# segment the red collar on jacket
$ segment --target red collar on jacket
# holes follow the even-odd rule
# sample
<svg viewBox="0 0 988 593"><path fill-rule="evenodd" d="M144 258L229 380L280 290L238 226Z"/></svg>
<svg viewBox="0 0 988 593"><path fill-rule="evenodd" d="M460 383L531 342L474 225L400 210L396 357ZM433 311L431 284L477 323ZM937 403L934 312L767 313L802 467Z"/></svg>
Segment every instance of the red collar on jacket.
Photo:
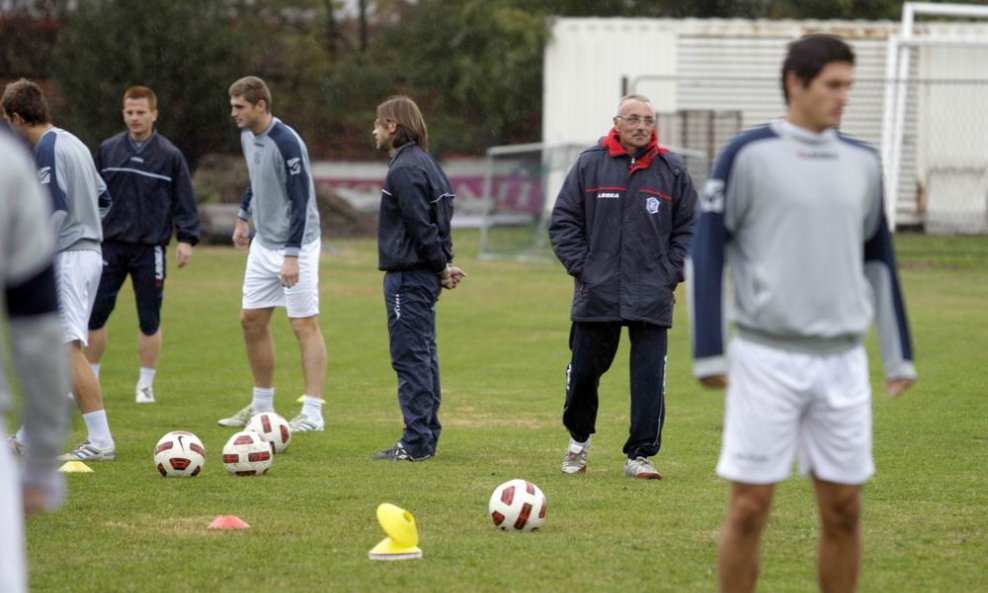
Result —
<svg viewBox="0 0 988 593"><path fill-rule="evenodd" d="M645 169L649 167L653 158L657 155L669 152L669 150L659 145L656 132L653 130L649 142L644 148L642 155L633 161L629 168L629 174L640 169ZM601 146L606 147L611 157L616 157L628 154L625 148L620 142L620 135L616 128L612 128L608 135L601 139Z"/></svg>

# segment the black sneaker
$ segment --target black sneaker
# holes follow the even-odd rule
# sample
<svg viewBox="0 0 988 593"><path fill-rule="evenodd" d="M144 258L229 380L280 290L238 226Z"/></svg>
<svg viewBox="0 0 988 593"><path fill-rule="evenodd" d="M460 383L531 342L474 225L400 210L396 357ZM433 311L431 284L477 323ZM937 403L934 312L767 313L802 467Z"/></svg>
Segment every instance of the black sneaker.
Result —
<svg viewBox="0 0 988 593"><path fill-rule="evenodd" d="M413 457L405 448L400 441L394 447L374 454L371 458L374 460L401 461L409 461L414 462L427 460L433 456L432 454L420 457Z"/></svg>

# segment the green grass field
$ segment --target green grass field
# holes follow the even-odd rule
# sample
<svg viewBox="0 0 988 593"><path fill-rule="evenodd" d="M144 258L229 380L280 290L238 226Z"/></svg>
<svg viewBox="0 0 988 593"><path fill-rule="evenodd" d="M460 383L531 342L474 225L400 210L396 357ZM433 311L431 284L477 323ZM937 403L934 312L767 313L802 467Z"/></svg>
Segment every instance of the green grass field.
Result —
<svg viewBox="0 0 988 593"><path fill-rule="evenodd" d="M28 530L32 592L441 592L705 592L715 590L715 550L727 485L714 476L722 418L722 394L702 391L690 375L686 310L681 303L670 338L667 416L663 450L656 460L666 479L638 482L622 478L622 445L627 432L628 386L626 338L610 373L604 377L597 435L586 476L564 476L557 469L568 437L560 424L571 284L558 264L478 261L475 233L459 233L457 261L470 276L439 304L439 343L443 377L443 437L438 457L422 464L371 462L368 455L392 445L401 432L395 377L390 367L381 286L373 241L334 241L322 264L322 325L329 350L327 432L299 435L263 478L233 478L223 470L219 453L230 432L214 423L247 403L251 386L238 320L244 253L222 248L199 248L189 268L170 267L164 314L165 348L155 386L159 404L138 407L132 401L137 372L136 319L128 284L109 326L110 344L102 371L104 395L118 450L118 461L93 464L95 474L69 474L70 500L60 512L30 518ZM988 339L988 238L903 235L896 239L922 381L899 401L875 392L875 452L878 472L865 491L865 554L862 592L988 592L988 381L984 372ZM780 486L764 541L761 592L814 592L816 521L809 482L795 477ZM545 529L528 535L496 531L486 516L489 495L497 484L517 476L536 482L548 496L549 512ZM384 536L373 516L379 502L392 502L411 511L418 521L424 560L400 563L370 562L366 552ZM204 440L209 460L196 479L162 479L152 465L152 447L163 433L189 429ZM279 354L276 407L285 416L294 415L302 388L298 351L282 311L274 320ZM237 514L253 526L245 532L211 532L206 525L219 514ZM871 347L874 385L880 387L879 357ZM76 413L70 445L85 437Z"/></svg>

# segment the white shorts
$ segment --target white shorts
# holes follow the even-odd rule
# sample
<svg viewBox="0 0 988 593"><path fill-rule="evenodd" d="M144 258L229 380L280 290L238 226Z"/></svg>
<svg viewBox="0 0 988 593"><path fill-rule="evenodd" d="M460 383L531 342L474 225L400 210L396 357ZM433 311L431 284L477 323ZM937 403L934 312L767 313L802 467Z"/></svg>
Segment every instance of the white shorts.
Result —
<svg viewBox="0 0 988 593"><path fill-rule="evenodd" d="M794 454L798 454L801 473L834 483L856 485L865 483L873 473L871 394L866 353L862 345L840 354L822 355L791 352L735 338L731 344L730 381L726 397L723 442L716 473L724 479L747 484L770 484L779 482L791 476Z"/></svg>
<svg viewBox="0 0 988 593"><path fill-rule="evenodd" d="M87 250L71 250L56 253L54 259L59 305L59 312L62 323L65 343L80 340L83 346L88 345L88 324L96 297L102 271L102 257L100 252Z"/></svg>
<svg viewBox="0 0 988 593"><path fill-rule="evenodd" d="M282 286L280 278L281 269L284 259L283 250L265 248L256 238L250 245L243 287L242 309L262 309L276 307L285 307L289 318L306 318L319 314L319 258L321 247L321 241L317 240L302 246L299 255L299 281L291 288Z"/></svg>
<svg viewBox="0 0 988 593"><path fill-rule="evenodd" d="M25 593L27 589L27 582L23 525L23 508L21 500L21 485L17 465L7 446L7 436L3 429L4 417L0 414L0 480L0 591L14 593Z"/></svg>

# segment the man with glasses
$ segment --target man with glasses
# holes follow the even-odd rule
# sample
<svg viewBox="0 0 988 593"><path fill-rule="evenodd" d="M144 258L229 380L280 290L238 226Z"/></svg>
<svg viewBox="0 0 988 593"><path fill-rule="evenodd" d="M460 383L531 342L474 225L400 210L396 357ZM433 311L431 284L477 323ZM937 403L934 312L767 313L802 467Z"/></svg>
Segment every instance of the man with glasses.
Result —
<svg viewBox="0 0 988 593"><path fill-rule="evenodd" d="M626 454L625 477L659 480L662 476L649 459L659 453L665 413L664 401L667 331L671 327L675 286L683 280L683 267L692 233L696 191L682 159L657 144L654 108L647 97L631 94L620 100L611 131L593 147L583 152L565 180L554 206L549 231L554 252L575 281L570 338L571 360L566 372L566 395L562 421L570 433L570 442L561 466L565 474L586 472L591 435L595 432L600 377L609 369L617 349L622 326L627 327L630 339L631 407L629 436L622 451Z"/></svg>

